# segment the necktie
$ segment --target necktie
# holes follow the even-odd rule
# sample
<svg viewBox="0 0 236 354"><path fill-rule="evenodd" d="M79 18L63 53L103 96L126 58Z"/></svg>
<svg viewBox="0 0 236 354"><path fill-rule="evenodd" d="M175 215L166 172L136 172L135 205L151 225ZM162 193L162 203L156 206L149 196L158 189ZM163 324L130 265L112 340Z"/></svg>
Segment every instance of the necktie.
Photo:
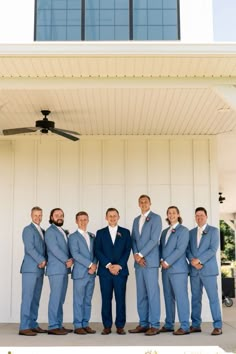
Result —
<svg viewBox="0 0 236 354"><path fill-rule="evenodd" d="M170 228L167 232L165 241L165 245L166 245L172 232L172 227L170 227Z"/></svg>
<svg viewBox="0 0 236 354"><path fill-rule="evenodd" d="M83 235L85 239L89 250L90 250L90 241L89 234L86 232L84 232Z"/></svg>
<svg viewBox="0 0 236 354"><path fill-rule="evenodd" d="M199 247L202 235L202 229L203 228L199 227L197 233L197 247Z"/></svg>
<svg viewBox="0 0 236 354"><path fill-rule="evenodd" d="M145 222L146 218L146 216L145 215L141 215L140 219L139 220L139 232L141 235L142 228Z"/></svg>
<svg viewBox="0 0 236 354"><path fill-rule="evenodd" d="M37 226L38 231L42 239L43 241L44 239L44 238L42 230L40 226Z"/></svg>

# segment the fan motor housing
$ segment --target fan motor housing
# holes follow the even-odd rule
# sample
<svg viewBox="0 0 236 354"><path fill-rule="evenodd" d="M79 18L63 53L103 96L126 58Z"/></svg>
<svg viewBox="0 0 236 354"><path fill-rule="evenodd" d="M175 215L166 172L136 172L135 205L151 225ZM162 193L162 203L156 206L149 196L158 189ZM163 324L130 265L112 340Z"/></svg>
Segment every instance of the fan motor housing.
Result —
<svg viewBox="0 0 236 354"><path fill-rule="evenodd" d="M41 120L37 120L36 123L36 127L38 127L44 129L50 129L55 127L55 123L52 121L46 120L48 119L45 119Z"/></svg>

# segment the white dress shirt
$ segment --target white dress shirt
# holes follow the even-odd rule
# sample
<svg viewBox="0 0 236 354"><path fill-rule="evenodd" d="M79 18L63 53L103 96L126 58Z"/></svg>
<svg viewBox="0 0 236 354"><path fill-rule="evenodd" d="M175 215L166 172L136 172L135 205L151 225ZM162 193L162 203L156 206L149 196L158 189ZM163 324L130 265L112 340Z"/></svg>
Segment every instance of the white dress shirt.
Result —
<svg viewBox="0 0 236 354"><path fill-rule="evenodd" d="M87 244L89 251L90 249L90 237L87 231L81 230L83 229L78 228L78 232L84 237Z"/></svg>

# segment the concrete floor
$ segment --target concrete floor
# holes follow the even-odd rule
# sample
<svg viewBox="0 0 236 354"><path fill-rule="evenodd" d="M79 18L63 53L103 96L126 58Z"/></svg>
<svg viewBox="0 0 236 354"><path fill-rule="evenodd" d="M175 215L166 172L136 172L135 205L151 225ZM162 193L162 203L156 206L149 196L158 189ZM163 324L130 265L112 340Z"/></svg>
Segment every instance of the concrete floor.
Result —
<svg viewBox="0 0 236 354"><path fill-rule="evenodd" d="M212 327L212 323L203 323L202 328L202 333L197 333L179 337L175 336L170 333L161 334L154 336L148 337L142 334L129 334L122 336L117 335L114 327L112 334L105 336L101 335L102 323L91 323L91 327L97 330L96 334L83 336L72 333L65 336L55 336L44 334L40 334L34 337L18 336L18 324L0 324L0 354L15 354L20 353L19 348L24 348L24 353L28 353L27 348L31 347L30 354L36 353L35 348L42 349L38 352L43 353L47 352L54 353L53 348L57 347L55 353L59 354L60 348L64 348L64 352L68 352L65 347L70 347L70 353L74 352L73 348L79 347L83 347L83 353L106 353L108 348L110 354L112 346L112 354L118 350L120 352L127 349L122 347L128 347L129 352L148 354L159 354L163 352L174 353L192 353L196 354L203 353L236 353L236 302L235 299L233 307L228 308L223 305L223 335L217 336L211 336ZM137 324L127 323L126 330L133 328ZM47 328L46 324L41 324L41 328ZM66 327L72 328L72 324L66 324ZM41 347L48 347L45 350Z"/></svg>

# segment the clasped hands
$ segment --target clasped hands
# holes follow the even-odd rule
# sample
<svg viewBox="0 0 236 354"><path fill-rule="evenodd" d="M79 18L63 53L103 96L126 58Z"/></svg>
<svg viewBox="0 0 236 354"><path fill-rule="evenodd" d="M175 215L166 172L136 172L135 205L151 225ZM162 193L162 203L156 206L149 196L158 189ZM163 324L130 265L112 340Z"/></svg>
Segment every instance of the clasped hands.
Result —
<svg viewBox="0 0 236 354"><path fill-rule="evenodd" d="M70 268L73 264L73 258L71 258L67 260L65 264L66 266L66 268Z"/></svg>
<svg viewBox="0 0 236 354"><path fill-rule="evenodd" d="M134 258L137 263L142 267L145 267L146 266L146 262L144 257L142 257L138 254L134 254Z"/></svg>
<svg viewBox="0 0 236 354"><path fill-rule="evenodd" d="M108 268L111 274L116 275L118 275L120 270L123 268L119 265L117 264L110 264Z"/></svg>
<svg viewBox="0 0 236 354"><path fill-rule="evenodd" d="M88 270L88 273L91 274L91 275L95 273L97 269L97 265L96 264L92 264Z"/></svg>
<svg viewBox="0 0 236 354"><path fill-rule="evenodd" d="M203 267L203 265L201 264L199 259L197 258L193 258L191 261L191 265L197 269L198 270L202 269Z"/></svg>
<svg viewBox="0 0 236 354"><path fill-rule="evenodd" d="M48 262L45 261L41 262L39 265L38 263L38 268L42 269L45 268L45 267L47 263Z"/></svg>

